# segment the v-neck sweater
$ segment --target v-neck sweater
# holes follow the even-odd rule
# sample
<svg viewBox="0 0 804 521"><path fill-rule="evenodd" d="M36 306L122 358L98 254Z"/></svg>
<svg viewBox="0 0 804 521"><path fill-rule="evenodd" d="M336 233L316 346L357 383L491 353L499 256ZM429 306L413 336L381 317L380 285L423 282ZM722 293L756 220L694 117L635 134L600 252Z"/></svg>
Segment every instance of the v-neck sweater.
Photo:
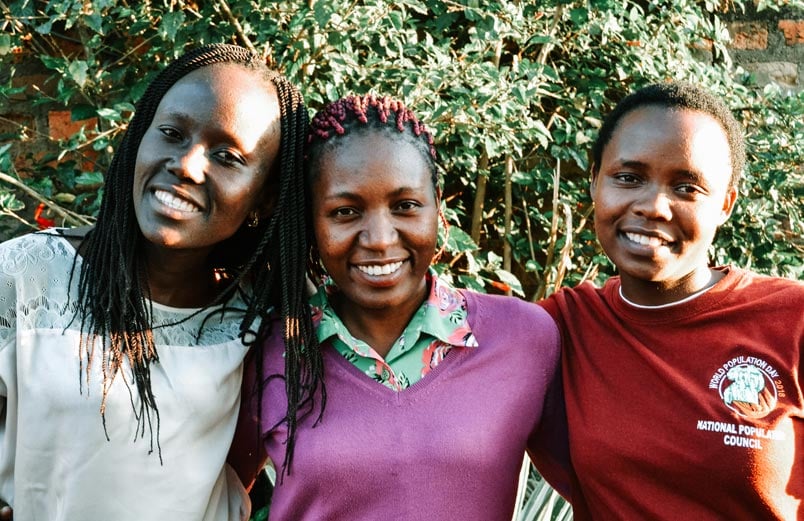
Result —
<svg viewBox="0 0 804 521"><path fill-rule="evenodd" d="M407 520L458 519L465 521L509 520L512 515L519 470L527 449L543 473L556 480L567 465L565 438L550 429L562 423L545 419L563 413L558 377L559 335L553 320L539 307L517 299L465 292L470 324L479 344L476 349L451 351L443 361L424 378L403 391L394 391L366 376L328 344L322 345L327 399L323 418L314 426L318 413L308 414L299 421L293 462L289 472L276 485L271 506L270 520L350 520L403 519ZM283 378L269 379L263 394L262 427L265 449L270 459L280 465L285 455L286 426L282 421L287 405ZM265 346L264 375L284 374L283 344L278 333Z"/></svg>

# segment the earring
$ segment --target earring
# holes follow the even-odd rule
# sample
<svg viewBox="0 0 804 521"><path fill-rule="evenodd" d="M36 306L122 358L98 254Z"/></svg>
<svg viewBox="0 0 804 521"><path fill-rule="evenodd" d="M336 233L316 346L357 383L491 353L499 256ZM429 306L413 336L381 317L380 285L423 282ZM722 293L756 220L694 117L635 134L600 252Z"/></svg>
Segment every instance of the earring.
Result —
<svg viewBox="0 0 804 521"><path fill-rule="evenodd" d="M247 227L252 228L256 228L259 224L259 216L257 212L253 211L248 215L246 223Z"/></svg>

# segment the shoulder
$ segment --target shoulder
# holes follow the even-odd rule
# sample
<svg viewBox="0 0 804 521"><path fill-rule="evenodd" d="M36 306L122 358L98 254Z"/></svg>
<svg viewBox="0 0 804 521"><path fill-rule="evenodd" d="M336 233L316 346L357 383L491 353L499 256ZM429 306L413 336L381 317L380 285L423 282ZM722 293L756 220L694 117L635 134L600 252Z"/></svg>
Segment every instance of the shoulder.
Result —
<svg viewBox="0 0 804 521"><path fill-rule="evenodd" d="M543 307L555 320L560 321L564 316L568 316L580 311L597 308L605 299L606 295L616 291L619 286L619 277L612 277L606 281L603 286L599 287L588 281L583 282L573 288L563 287L548 297L538 302L539 306Z"/></svg>
<svg viewBox="0 0 804 521"><path fill-rule="evenodd" d="M62 266L68 258L71 262L75 255L74 250L57 232L48 230L47 232L38 232L25 235L3 242L0 246L0 275L14 277L33 270L43 272L44 265L57 261ZM71 264L66 266L68 270Z"/></svg>
<svg viewBox="0 0 804 521"><path fill-rule="evenodd" d="M555 322L545 310L535 304L516 297L483 294L472 291L462 290L467 303L467 315L473 332L479 341L486 331L497 336L504 336L513 341L526 336L530 339L535 332L550 338L558 332Z"/></svg>
<svg viewBox="0 0 804 521"><path fill-rule="evenodd" d="M476 320L485 320L489 319L500 320L509 320L514 315L518 316L523 315L540 316L544 313L542 309L535 305L519 298L500 295L492 295L479 293L468 290L461 290L460 293L466 298L468 315Z"/></svg>
<svg viewBox="0 0 804 521"><path fill-rule="evenodd" d="M765 302L772 302L784 306L796 304L800 309L804 304L804 282L787 278L764 275L734 267L729 267L729 273L727 278L733 277L733 288L736 298L741 301L752 302L758 301Z"/></svg>

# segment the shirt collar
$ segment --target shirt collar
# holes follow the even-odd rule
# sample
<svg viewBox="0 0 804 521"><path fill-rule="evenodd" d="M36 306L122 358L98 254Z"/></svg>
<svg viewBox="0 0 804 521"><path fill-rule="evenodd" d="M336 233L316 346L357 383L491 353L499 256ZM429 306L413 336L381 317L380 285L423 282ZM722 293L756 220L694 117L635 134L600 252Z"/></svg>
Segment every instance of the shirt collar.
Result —
<svg viewBox="0 0 804 521"><path fill-rule="evenodd" d="M477 343L468 324L465 299L462 293L437 276L431 267L425 275L429 289L428 297L414 314L402 334L405 345L412 346L423 333L450 345L468 347L476 347ZM320 286L317 292L310 301L312 307L317 337L320 343L332 337L336 336L359 352L365 350L358 345L364 343L352 337L341 320L337 315L330 301L331 296L339 290L330 280Z"/></svg>

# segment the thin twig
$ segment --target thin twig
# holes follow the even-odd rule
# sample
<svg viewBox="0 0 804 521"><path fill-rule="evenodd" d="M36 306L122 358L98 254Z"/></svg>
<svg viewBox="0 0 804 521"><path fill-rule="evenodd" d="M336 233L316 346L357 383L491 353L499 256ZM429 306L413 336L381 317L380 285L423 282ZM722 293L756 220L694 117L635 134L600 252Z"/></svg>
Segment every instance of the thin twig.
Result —
<svg viewBox="0 0 804 521"><path fill-rule="evenodd" d="M93 221L81 215L66 209L54 202L42 196L37 192L26 185L17 179L0 171L0 181L7 183L21 190L31 197L47 206L51 210L57 214L63 219L65 223L76 226L93 224Z"/></svg>
<svg viewBox="0 0 804 521"><path fill-rule="evenodd" d="M560 158L556 163L553 179L552 214L551 225L548 246L546 250L546 258L544 266L544 274L533 300L539 300L545 296L548 283L550 279L549 271L553 262L555 245L557 241L558 225L559 201L560 169Z"/></svg>
<svg viewBox="0 0 804 521"><path fill-rule="evenodd" d="M256 48L246 34L237 18L233 14L226 0L218 0L217 3L226 16L229 21L233 25L238 36L246 47L255 54L259 54Z"/></svg>

